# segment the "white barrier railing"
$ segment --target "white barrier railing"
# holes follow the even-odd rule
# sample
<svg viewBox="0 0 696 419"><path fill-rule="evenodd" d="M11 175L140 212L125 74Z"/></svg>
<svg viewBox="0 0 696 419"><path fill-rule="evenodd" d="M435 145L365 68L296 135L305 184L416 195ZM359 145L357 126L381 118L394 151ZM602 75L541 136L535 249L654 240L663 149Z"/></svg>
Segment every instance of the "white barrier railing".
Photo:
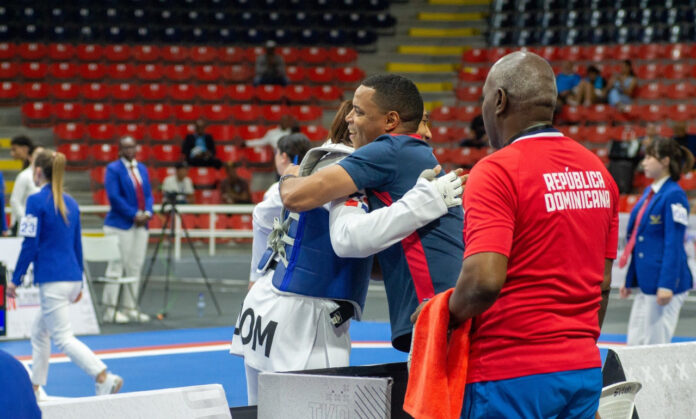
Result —
<svg viewBox="0 0 696 419"><path fill-rule="evenodd" d="M244 205L186 205L183 204L175 206L180 214L190 214L209 215L209 228L205 229L201 229L191 228L187 226L187 230L191 238L204 238L209 240L209 255L215 255L216 247L216 239L221 238L252 238L254 233L250 230L240 229L215 229L218 214L224 214L228 215L237 214L251 214L255 205L246 204ZM181 256L181 241L184 236L180 218L175 216L174 231L174 256L177 261ZM81 214L106 214L110 208L108 205L82 205L80 208ZM96 229L83 228L82 233L103 233L102 228ZM150 228L150 234L158 235L163 233L161 228ZM154 207L155 212L159 212L161 208L161 204L156 204Z"/></svg>

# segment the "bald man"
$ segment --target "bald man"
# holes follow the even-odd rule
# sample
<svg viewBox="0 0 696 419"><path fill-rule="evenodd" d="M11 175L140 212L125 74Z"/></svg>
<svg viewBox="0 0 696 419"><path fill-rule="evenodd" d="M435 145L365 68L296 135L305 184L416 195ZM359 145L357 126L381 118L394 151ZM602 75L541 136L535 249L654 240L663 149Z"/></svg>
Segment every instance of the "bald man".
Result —
<svg viewBox="0 0 696 419"><path fill-rule="evenodd" d="M512 418L591 418L596 411L602 386L600 354L596 344L606 307L618 238L617 187L602 163L594 154L553 128L551 123L557 95L553 71L545 60L532 53L515 52L502 58L491 68L483 89L482 115L491 145L498 150L482 160L471 171L464 196L466 241L463 266L455 289L449 301L451 320L456 324L473 319L463 418L499 417Z"/></svg>

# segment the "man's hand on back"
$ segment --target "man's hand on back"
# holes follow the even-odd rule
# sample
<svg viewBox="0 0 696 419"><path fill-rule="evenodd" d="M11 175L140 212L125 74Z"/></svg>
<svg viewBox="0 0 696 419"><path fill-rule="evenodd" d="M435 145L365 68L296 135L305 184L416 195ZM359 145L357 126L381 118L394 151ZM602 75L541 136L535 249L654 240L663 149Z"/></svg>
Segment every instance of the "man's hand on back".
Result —
<svg viewBox="0 0 696 419"><path fill-rule="evenodd" d="M437 176L442 170L440 164L433 169L426 169L419 176L431 182L440 194L442 197L447 207L462 206L462 201L463 185L468 177L468 175L462 175L462 169L457 169L446 174L444 176L438 177Z"/></svg>

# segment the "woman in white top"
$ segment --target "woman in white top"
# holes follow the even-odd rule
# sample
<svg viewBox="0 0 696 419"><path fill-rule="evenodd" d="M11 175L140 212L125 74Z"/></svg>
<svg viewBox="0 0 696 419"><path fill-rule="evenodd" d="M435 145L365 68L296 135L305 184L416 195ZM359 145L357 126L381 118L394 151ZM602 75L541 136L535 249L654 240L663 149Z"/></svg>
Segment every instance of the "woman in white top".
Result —
<svg viewBox="0 0 696 419"><path fill-rule="evenodd" d="M33 177L33 162L35 158L43 149L42 147L36 147L29 157L29 166L23 170L17 175L11 195L10 200L13 230L14 231L17 223L25 214L26 201L29 196L39 191L39 189L34 182Z"/></svg>

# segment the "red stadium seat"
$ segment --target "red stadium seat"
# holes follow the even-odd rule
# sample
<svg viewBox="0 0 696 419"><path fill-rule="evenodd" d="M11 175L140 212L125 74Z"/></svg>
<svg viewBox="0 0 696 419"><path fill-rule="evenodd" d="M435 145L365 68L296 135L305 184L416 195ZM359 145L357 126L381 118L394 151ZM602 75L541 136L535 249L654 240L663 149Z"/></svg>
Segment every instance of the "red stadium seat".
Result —
<svg viewBox="0 0 696 419"><path fill-rule="evenodd" d="M282 47L284 48L276 49L276 53L282 57L286 65L289 64L293 64L297 62L300 58L300 52L297 48L291 47Z"/></svg>
<svg viewBox="0 0 696 419"><path fill-rule="evenodd" d="M193 62L202 63L209 63L216 62L218 58L218 52L217 48L206 46L197 46L191 48L190 53L190 57Z"/></svg>
<svg viewBox="0 0 696 419"><path fill-rule="evenodd" d="M101 101L105 99L110 96L110 92L113 88L112 86L108 86L101 83L93 83L85 84L81 86L81 95L83 99L97 101Z"/></svg>
<svg viewBox="0 0 696 419"><path fill-rule="evenodd" d="M694 85L690 82L681 82L676 84L670 85L666 88L666 94L669 98L674 99L687 99L692 97L694 93Z"/></svg>
<svg viewBox="0 0 696 419"><path fill-rule="evenodd" d="M665 66L662 73L662 76L671 79L680 80L688 77L692 70L692 66L688 63L684 62L677 62L672 64Z"/></svg>
<svg viewBox="0 0 696 419"><path fill-rule="evenodd" d="M22 87L22 94L25 99L34 100L43 100L49 97L50 92L50 88L47 83L37 82L30 83L25 83Z"/></svg>
<svg viewBox="0 0 696 419"><path fill-rule="evenodd" d="M582 142L586 140L586 131L584 126L580 125L569 125L560 127L561 132L567 137L579 142Z"/></svg>
<svg viewBox="0 0 696 419"><path fill-rule="evenodd" d="M583 49L575 44L574 46L570 46L562 47L558 49L557 56L559 60L568 61L581 61L583 54Z"/></svg>
<svg viewBox="0 0 696 419"><path fill-rule="evenodd" d="M690 171L688 172L682 176L678 183L683 189L688 190L692 190L696 189L696 175L694 171Z"/></svg>
<svg viewBox="0 0 696 419"><path fill-rule="evenodd" d="M638 54L638 45L622 44L624 45L617 45L614 51L614 59L619 60L625 60L630 59L632 60L636 58Z"/></svg>
<svg viewBox="0 0 696 419"><path fill-rule="evenodd" d="M107 67L107 74L109 78L117 80L129 80L135 78L136 72L136 68L133 64L127 63L117 63L111 64Z"/></svg>
<svg viewBox="0 0 696 419"><path fill-rule="evenodd" d="M79 103L65 102L61 102L53 105L53 112L58 120L74 121L80 119L82 115L82 108Z"/></svg>
<svg viewBox="0 0 696 419"><path fill-rule="evenodd" d="M689 44L668 44L663 46L665 48L664 52L665 58L672 60L681 60L690 58L694 56L694 52L693 45Z"/></svg>
<svg viewBox="0 0 696 419"><path fill-rule="evenodd" d="M102 121L110 119L112 114L112 108L110 104L98 103L90 103L85 105L84 110L85 117L90 121Z"/></svg>
<svg viewBox="0 0 696 419"><path fill-rule="evenodd" d="M233 125L211 125L207 127L206 132L210 134L216 141L226 142L235 140L237 137L237 128Z"/></svg>
<svg viewBox="0 0 696 419"><path fill-rule="evenodd" d="M7 42L0 42L0 60L9 60L14 59L17 53L17 47L15 44Z"/></svg>
<svg viewBox="0 0 696 419"><path fill-rule="evenodd" d="M202 114L201 108L199 106L192 104L184 104L180 105L174 105L174 115L177 120L182 121L194 121L200 118Z"/></svg>
<svg viewBox="0 0 696 419"><path fill-rule="evenodd" d="M49 103L43 102L28 102L21 106L22 114L26 122L26 125L33 125L42 124L50 121L53 114L53 107Z"/></svg>
<svg viewBox="0 0 696 419"><path fill-rule="evenodd" d="M219 53L219 58L221 62L228 63L239 63L245 60L246 54L243 48L231 46L220 48Z"/></svg>
<svg viewBox="0 0 696 419"><path fill-rule="evenodd" d="M195 91L196 97L202 100L207 101L220 102L224 100L225 92L224 86L217 84L201 84L196 87Z"/></svg>
<svg viewBox="0 0 696 419"><path fill-rule="evenodd" d="M116 126L116 132L119 138L129 136L137 140L142 140L145 135L145 127L140 124L130 123L128 124L121 124Z"/></svg>
<svg viewBox="0 0 696 419"><path fill-rule="evenodd" d="M170 86L168 94L169 97L177 101L181 101L188 102L194 100L196 96L196 90L193 85L185 83L180 83L178 84L174 84Z"/></svg>
<svg viewBox="0 0 696 419"><path fill-rule="evenodd" d="M80 86L76 84L72 83L65 82L63 83L59 83L51 86L51 94L54 99L67 101L74 100L80 96Z"/></svg>
<svg viewBox="0 0 696 419"><path fill-rule="evenodd" d="M246 56L246 59L251 62L255 62L257 57L263 54L264 54L264 48L260 46L255 47L247 48L245 52Z"/></svg>
<svg viewBox="0 0 696 419"><path fill-rule="evenodd" d="M434 109L430 112L430 118L434 121L450 121L456 118L456 108L447 106L441 106Z"/></svg>
<svg viewBox="0 0 696 419"><path fill-rule="evenodd" d="M164 85L159 83L149 83L140 86L139 89L140 95L144 100L149 101L160 101L164 99L167 95L168 88Z"/></svg>
<svg viewBox="0 0 696 419"><path fill-rule="evenodd" d="M178 138L176 127L172 124L159 123L161 124L153 124L148 126L147 129L149 137L154 141L172 141Z"/></svg>
<svg viewBox="0 0 696 419"><path fill-rule="evenodd" d="M105 46L104 51L104 55L107 60L111 62L121 62L128 61L131 56L132 52L130 46L117 44L113 44Z"/></svg>
<svg viewBox="0 0 696 419"><path fill-rule="evenodd" d="M239 136L244 140L249 140L263 137L265 134L268 128L264 126L260 125L244 125L239 127Z"/></svg>
<svg viewBox="0 0 696 419"><path fill-rule="evenodd" d="M663 137L670 138L674 136L674 132L672 126L667 124L662 124L658 126L658 134Z"/></svg>
<svg viewBox="0 0 696 419"><path fill-rule="evenodd" d="M242 84L237 84L231 85L227 88L227 96L234 101L241 102L246 102L251 101L255 94L255 89L252 85Z"/></svg>
<svg viewBox="0 0 696 419"><path fill-rule="evenodd" d="M21 64L20 69L21 76L27 79L45 79L48 73L48 67L46 64L39 62L26 62Z"/></svg>
<svg viewBox="0 0 696 419"><path fill-rule="evenodd" d="M479 149L470 147L460 147L462 148L455 149L451 158L453 163L463 166L472 166L479 160L487 155L487 149L483 148Z"/></svg>
<svg viewBox="0 0 696 419"><path fill-rule="evenodd" d="M214 228L220 230L227 229L229 221L229 216L222 214L216 214ZM202 229L210 229L210 214L200 214L196 219L196 227Z"/></svg>
<svg viewBox="0 0 696 419"><path fill-rule="evenodd" d="M619 212L630 213L639 200L642 195L621 195L619 201Z"/></svg>
<svg viewBox="0 0 696 419"><path fill-rule="evenodd" d="M651 80L656 78L663 73L663 68L660 64L651 62L643 65L634 66L634 70L638 78L644 80Z"/></svg>
<svg viewBox="0 0 696 419"><path fill-rule="evenodd" d="M118 100L130 101L135 100L138 96L138 87L130 83L120 83L113 85L109 86L110 94L113 99Z"/></svg>
<svg viewBox="0 0 696 419"><path fill-rule="evenodd" d="M181 63L186 61L189 57L190 53L188 48L183 46L175 45L169 45L161 48L161 58L166 61L170 62Z"/></svg>
<svg viewBox="0 0 696 419"><path fill-rule="evenodd" d="M609 105L601 104L597 104L585 108L584 116L587 120L591 122L611 122L614 118L615 109Z"/></svg>
<svg viewBox="0 0 696 419"><path fill-rule="evenodd" d="M321 86L316 86L314 89L314 95L317 100L329 102L336 101L341 99L343 93L341 89L336 86L332 85L325 85Z"/></svg>
<svg viewBox="0 0 696 419"><path fill-rule="evenodd" d="M487 60L492 63L496 62L498 60L504 56L511 52L511 49L506 47L498 47L496 48L491 48L487 50Z"/></svg>
<svg viewBox="0 0 696 419"><path fill-rule="evenodd" d="M159 64L150 63L137 66L137 78L141 80L148 81L161 81L163 74L163 66Z"/></svg>
<svg viewBox="0 0 696 419"><path fill-rule="evenodd" d="M472 62L483 63L488 61L487 54L487 50L483 48L472 48L465 51L462 55L462 62L467 63Z"/></svg>
<svg viewBox="0 0 696 419"><path fill-rule="evenodd" d="M680 103L681 104L675 104L671 106L668 111L668 115L669 119L676 121L687 121L696 117L696 105Z"/></svg>
<svg viewBox="0 0 696 419"><path fill-rule="evenodd" d="M150 45L137 45L132 48L133 59L134 57L136 61L143 62L152 62L156 61L160 59L160 50L158 47Z"/></svg>
<svg viewBox="0 0 696 419"><path fill-rule="evenodd" d="M18 64L11 62L5 61L0 63L0 80L11 80L15 78L19 72L20 68Z"/></svg>
<svg viewBox="0 0 696 419"><path fill-rule="evenodd" d="M191 77L191 67L187 65L179 64L174 65L163 66L164 77L170 80L179 82L189 80Z"/></svg>
<svg viewBox="0 0 696 419"><path fill-rule="evenodd" d="M664 45L654 44L643 44L638 46L636 51L634 51L638 54L630 58L634 59L649 60L654 60L660 57Z"/></svg>
<svg viewBox="0 0 696 419"><path fill-rule="evenodd" d="M78 60L83 61L97 61L101 60L104 54L104 50L103 46L99 45L91 44L79 44L76 48L76 53Z"/></svg>
<svg viewBox="0 0 696 419"><path fill-rule="evenodd" d="M113 144L96 144L91 146L90 147L90 155L98 162L104 163L113 161L117 159L119 154L119 150L117 145Z"/></svg>
<svg viewBox="0 0 696 419"><path fill-rule="evenodd" d="M21 88L18 83L14 82L5 81L0 83L0 101L7 102L12 101L20 97L21 92Z"/></svg>
<svg viewBox="0 0 696 419"><path fill-rule="evenodd" d="M152 147L152 154L155 160L160 162L173 163L181 160L182 156L181 153L181 149L179 146L171 145L157 145Z"/></svg>
<svg viewBox="0 0 696 419"><path fill-rule="evenodd" d="M83 139L85 132L85 128L83 124L77 123L69 122L71 123L61 123L54 126L53 131L54 135L58 140L65 141L78 141Z"/></svg>
<svg viewBox="0 0 696 419"><path fill-rule="evenodd" d="M622 125L614 128L613 139L625 141L626 140L632 140L641 137L645 135L645 130L643 127L634 125Z"/></svg>
<svg viewBox="0 0 696 419"><path fill-rule="evenodd" d="M250 122L258 120L261 116L259 107L255 105L247 104L243 104L239 105L233 105L231 108L233 118L238 121L245 122Z"/></svg>
<svg viewBox="0 0 696 419"><path fill-rule="evenodd" d="M272 161L274 157L274 152L271 146L264 146L262 147L246 147L245 152L246 160L252 163L267 163Z"/></svg>
<svg viewBox="0 0 696 419"><path fill-rule="evenodd" d="M333 68L327 67L319 66L309 68L307 72L307 79L311 82L317 84L324 84L328 83L333 82L335 77Z"/></svg>
<svg viewBox="0 0 696 419"><path fill-rule="evenodd" d="M92 62L90 63L85 63L80 65L78 71L80 77L84 80L102 80L105 78L107 69L106 65L99 63Z"/></svg>
<svg viewBox="0 0 696 419"><path fill-rule="evenodd" d="M303 122L313 121L317 120L322 117L323 112L321 107L317 106L305 105L295 105L290 107L290 112L293 117L297 120Z"/></svg>
<svg viewBox="0 0 696 419"><path fill-rule="evenodd" d="M78 65L68 62L54 62L49 65L48 70L49 75L55 78L66 79L70 79L76 77L79 71Z"/></svg>
<svg viewBox="0 0 696 419"><path fill-rule="evenodd" d="M289 108L284 105L275 104L271 105L266 105L261 107L261 112L264 120L271 122L276 122L280 121L281 117L289 113Z"/></svg>
<svg viewBox="0 0 696 419"><path fill-rule="evenodd" d="M466 106L463 106L456 109L455 119L459 121L469 122L477 116L481 114L481 109L477 106L470 105Z"/></svg>
<svg viewBox="0 0 696 419"><path fill-rule="evenodd" d="M480 98L482 94L482 86L469 86L465 87L460 87L455 89L455 94L458 100L466 102L479 102Z"/></svg>
<svg viewBox="0 0 696 419"><path fill-rule="evenodd" d="M186 123L188 124L178 125L174 128L179 138L184 139L187 135L195 133L195 125L192 123Z"/></svg>
<svg viewBox="0 0 696 419"><path fill-rule="evenodd" d="M285 91L284 87L277 85L260 85L255 88L255 96L258 100L268 102L277 102L281 100L284 96Z"/></svg>
<svg viewBox="0 0 696 419"><path fill-rule="evenodd" d="M112 141L116 135L116 131L114 125L110 123L95 123L87 125L87 130L89 139L96 141Z"/></svg>
<svg viewBox="0 0 696 419"><path fill-rule="evenodd" d="M336 47L331 47L328 52L330 62L342 64L352 63L356 61L358 57L358 53L354 48Z"/></svg>
<svg viewBox="0 0 696 419"><path fill-rule="evenodd" d="M305 102L310 101L313 97L313 92L312 88L304 85L294 85L285 87L284 95L287 100L293 102Z"/></svg>
<svg viewBox="0 0 696 419"><path fill-rule="evenodd" d="M216 104L211 104L203 105L203 116L206 120L219 122L226 121L230 118L231 114L231 109L229 105L214 103Z"/></svg>
<svg viewBox="0 0 696 419"><path fill-rule="evenodd" d="M143 110L146 120L157 121L164 121L169 120L172 115L173 111L171 106L167 104L158 103L154 104L145 104Z"/></svg>
<svg viewBox="0 0 696 419"><path fill-rule="evenodd" d="M286 66L286 75L289 81L293 83L299 83L304 82L307 77L305 68L298 66Z"/></svg>
<svg viewBox="0 0 696 419"><path fill-rule="evenodd" d="M431 141L436 144L443 144L452 142L458 139L455 135L455 131L460 132L458 128L456 128L444 125L439 125L432 128L431 131L432 137Z"/></svg>
<svg viewBox="0 0 696 419"><path fill-rule="evenodd" d="M88 158L90 154L88 145L80 143L72 143L70 144L64 144L57 146L57 151L64 154L68 162L85 162Z"/></svg>
<svg viewBox="0 0 696 419"><path fill-rule="evenodd" d="M142 162L147 162L150 158L151 154L151 150L150 146L141 144L137 144L136 147L136 160Z"/></svg>
<svg viewBox="0 0 696 419"><path fill-rule="evenodd" d="M300 61L309 64L325 64L329 58L329 54L326 48L319 47L311 47L307 48L303 48L300 52Z"/></svg>
<svg viewBox="0 0 696 419"><path fill-rule="evenodd" d="M49 44L49 50L48 55L51 61L67 61L72 59L75 55L75 50L74 46L70 44L60 43L54 44Z"/></svg>
<svg viewBox="0 0 696 419"><path fill-rule="evenodd" d="M104 166L98 166L91 169L90 170L90 177L94 182L98 184L103 185L105 180L106 167Z"/></svg>
<svg viewBox="0 0 696 419"><path fill-rule="evenodd" d="M584 118L586 109L582 107L572 106L564 106L558 116L559 120L568 122L573 123L577 123Z"/></svg>
<svg viewBox="0 0 696 419"><path fill-rule="evenodd" d="M433 153L437 160L439 164L453 163L453 154L454 150L449 148L443 147L433 147Z"/></svg>
<svg viewBox="0 0 696 419"><path fill-rule="evenodd" d="M612 140L612 136L613 132L609 125L595 125L593 126L587 126L585 129L586 142L587 141L594 143L607 143Z"/></svg>
<svg viewBox="0 0 696 419"><path fill-rule="evenodd" d="M242 154L241 149L232 145L217 145L216 148L216 155L220 160L228 162L236 162L240 160Z"/></svg>
<svg viewBox="0 0 696 419"><path fill-rule="evenodd" d="M641 86L637 90L637 97L645 99L659 99L665 95L665 89L664 85L656 82L652 82Z"/></svg>
<svg viewBox="0 0 696 419"><path fill-rule="evenodd" d="M135 121L140 119L143 112L142 105L128 102L129 103L117 103L113 105L113 113L115 118L120 121Z"/></svg>
<svg viewBox="0 0 696 419"><path fill-rule="evenodd" d="M189 175L192 181L195 186L210 186L214 185L217 181L217 174L215 170L211 168L203 167L192 167L189 171Z"/></svg>
<svg viewBox="0 0 696 419"><path fill-rule="evenodd" d="M309 141L323 141L327 139L328 135L328 130L320 125L305 125L301 127L301 132L308 137Z"/></svg>
<svg viewBox="0 0 696 419"><path fill-rule="evenodd" d="M200 204L211 205L218 204L221 202L220 197L220 191L215 189L200 189L195 191L195 200L196 204Z"/></svg>
<svg viewBox="0 0 696 419"><path fill-rule="evenodd" d="M48 49L46 45L37 43L24 43L17 46L16 52L23 60L28 61L33 61L40 60L46 57L48 53Z"/></svg>
<svg viewBox="0 0 696 419"><path fill-rule="evenodd" d="M537 52L541 57L546 59L548 61L552 62L557 60L558 56L558 47L554 46L545 46L543 47L539 47L538 51Z"/></svg>
<svg viewBox="0 0 696 419"><path fill-rule="evenodd" d="M663 120L667 115L668 108L666 106L657 104L652 104L648 105L637 107L637 111L639 116L641 120L654 122Z"/></svg>
<svg viewBox="0 0 696 419"><path fill-rule="evenodd" d="M196 79L201 82L215 82L222 78L222 72L218 66L210 64L195 66L194 74Z"/></svg>
<svg viewBox="0 0 696 419"><path fill-rule="evenodd" d="M246 82L250 80L253 76L253 72L252 68L248 65L244 64L235 64L230 66L227 70L223 72L223 77L227 80L231 82Z"/></svg>
<svg viewBox="0 0 696 419"><path fill-rule="evenodd" d="M365 78L365 72L361 69L357 67L342 67L335 70L335 77L339 82L344 83L357 83Z"/></svg>
<svg viewBox="0 0 696 419"><path fill-rule="evenodd" d="M481 82L485 80L489 69L482 67L476 67L466 66L461 69L458 75L459 80L470 82Z"/></svg>
<svg viewBox="0 0 696 419"><path fill-rule="evenodd" d="M173 167L162 167L155 169L155 173L153 177L151 178L153 179L159 183L163 183L165 179L169 176L175 175L176 171L177 170Z"/></svg>
<svg viewBox="0 0 696 419"><path fill-rule="evenodd" d="M602 62L608 59L613 59L614 48L607 45L591 45L583 48L582 53L584 59L591 61L598 62Z"/></svg>

